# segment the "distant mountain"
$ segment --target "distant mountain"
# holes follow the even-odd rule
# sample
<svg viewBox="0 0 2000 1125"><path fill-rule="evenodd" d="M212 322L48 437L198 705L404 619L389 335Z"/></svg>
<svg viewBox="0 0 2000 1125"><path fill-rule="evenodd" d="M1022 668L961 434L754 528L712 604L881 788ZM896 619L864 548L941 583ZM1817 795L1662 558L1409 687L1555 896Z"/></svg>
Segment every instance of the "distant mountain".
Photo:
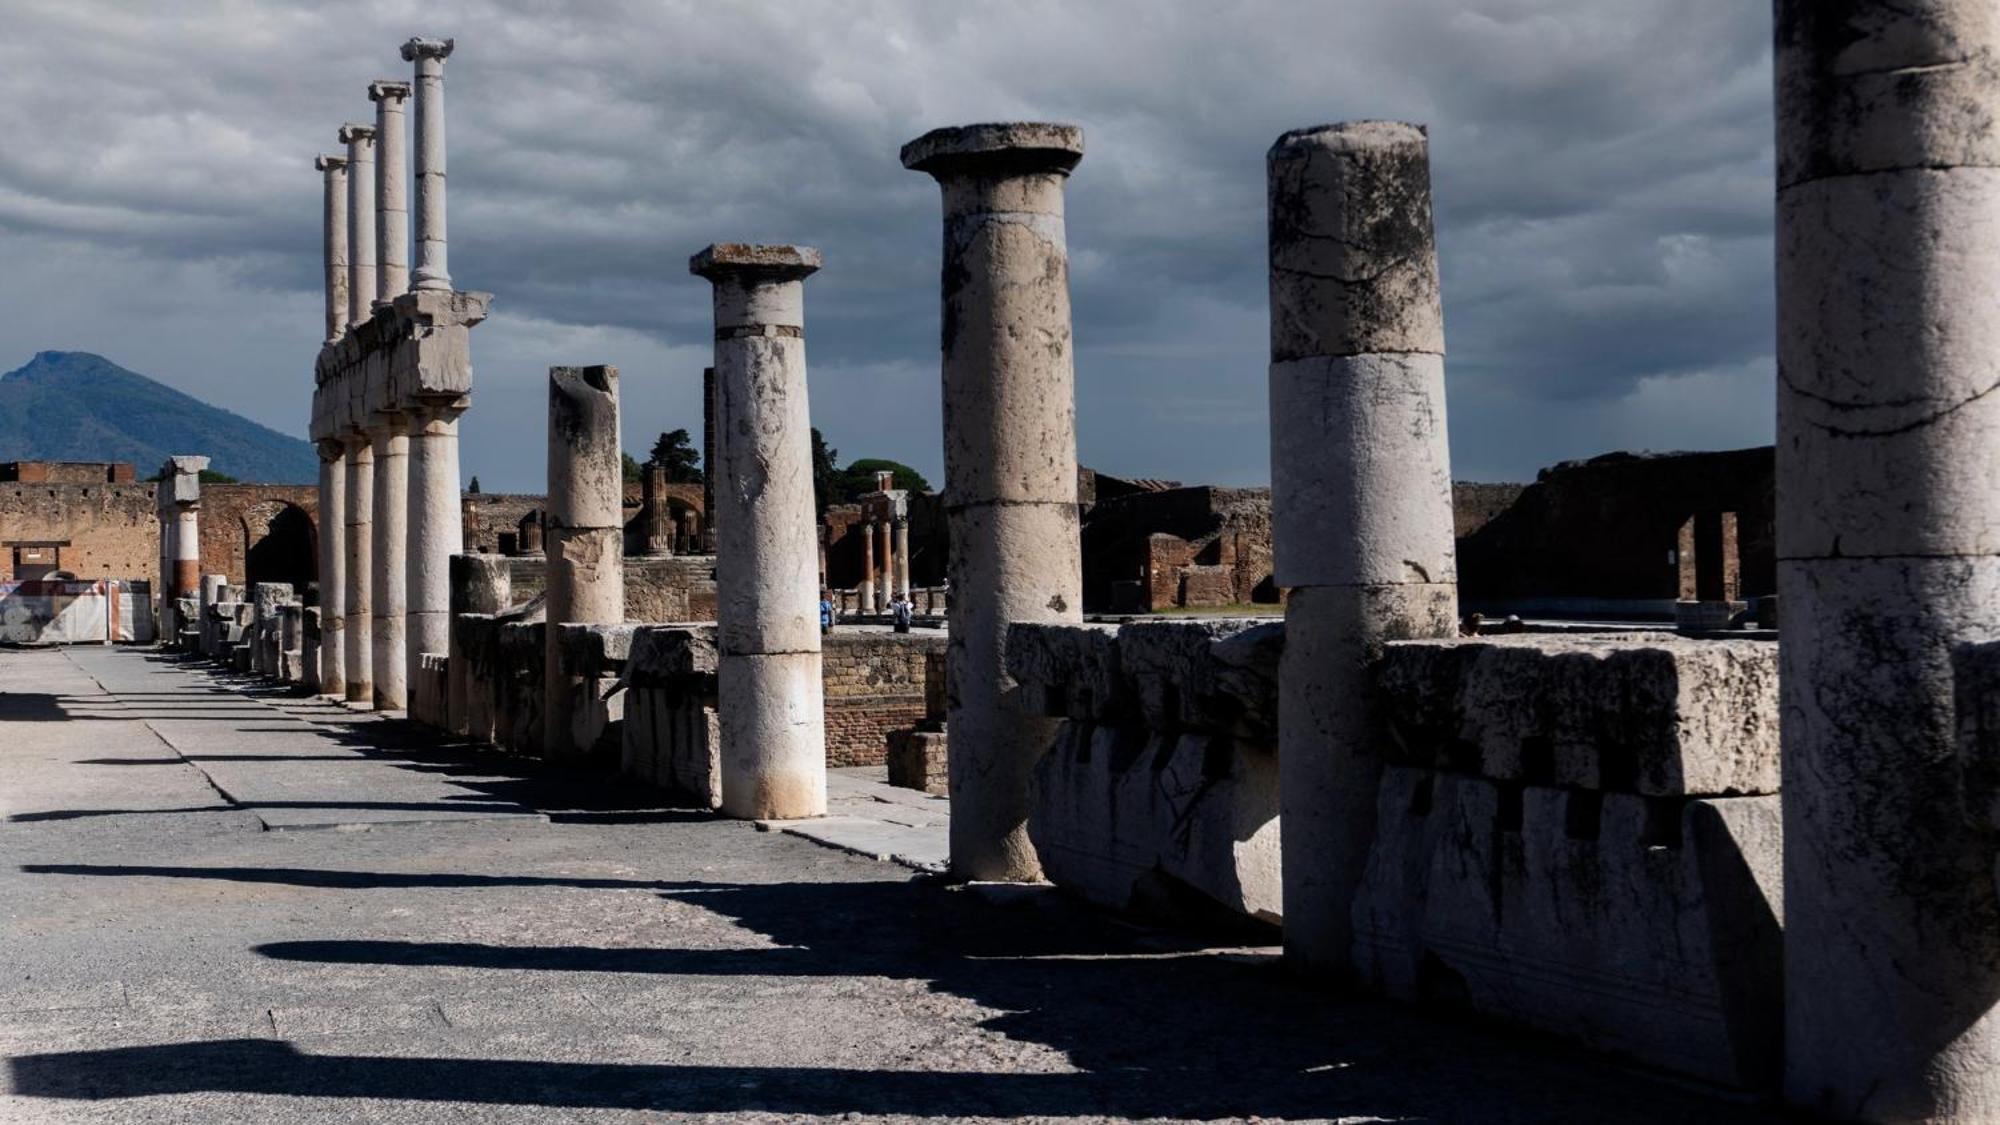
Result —
<svg viewBox="0 0 2000 1125"><path fill-rule="evenodd" d="M19 368L0 376L0 460L130 461L141 478L151 475L170 455L209 455L212 469L247 482L306 484L317 480L317 457L312 445L205 403L92 353L43 351Z"/></svg>

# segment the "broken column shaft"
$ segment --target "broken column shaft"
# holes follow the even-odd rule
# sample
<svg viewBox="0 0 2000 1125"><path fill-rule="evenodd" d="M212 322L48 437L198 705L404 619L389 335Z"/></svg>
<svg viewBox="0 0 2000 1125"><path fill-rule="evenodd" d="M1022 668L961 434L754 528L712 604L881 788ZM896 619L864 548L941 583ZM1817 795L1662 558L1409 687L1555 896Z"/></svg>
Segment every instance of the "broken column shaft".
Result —
<svg viewBox="0 0 2000 1125"><path fill-rule="evenodd" d="M1958 743L1953 650L2000 637L2000 404L1991 393L2000 346L2000 222L2000 134L1993 130L2000 29L1989 0L1821 4L1784 0L1776 3L1778 372L1777 466L1784 833L1785 1089L1792 1102L1833 1118L1984 1122L2000 1116L2000 911L1993 812L1970 791L1992 748Z"/></svg>
<svg viewBox="0 0 2000 1125"><path fill-rule="evenodd" d="M346 700L354 703L371 704L373 700L373 587L372 576L373 556L374 458L372 444L366 432L351 432L344 437L346 478L344 503L345 513L344 636Z"/></svg>
<svg viewBox="0 0 2000 1125"><path fill-rule="evenodd" d="M689 269L713 282L718 421L724 434L715 497L723 512L717 531L717 562L721 808L729 815L750 819L814 817L826 812L825 734L817 587L817 556L810 420L803 332L803 281L821 265L819 252L808 247L717 244L692 258Z"/></svg>
<svg viewBox="0 0 2000 1125"><path fill-rule="evenodd" d="M591 748L575 745L572 694L556 687L563 682L561 623L614 624L624 620L622 485L618 372L613 366L550 368L547 444L547 502L544 546L547 555L546 604L544 753L551 758L570 757Z"/></svg>
<svg viewBox="0 0 2000 1125"><path fill-rule="evenodd" d="M318 442L319 464L318 576L319 598L319 693L344 697L346 690L345 608L346 602L346 510L347 470L344 444L333 439Z"/></svg>
<svg viewBox="0 0 2000 1125"><path fill-rule="evenodd" d="M455 554L449 560L450 612L453 617L462 614L498 614L506 612L511 606L511 567L504 556ZM491 731L473 732L469 729L470 655L463 647L458 629L454 628L448 642L446 726L451 733L462 735L470 733L483 740Z"/></svg>
<svg viewBox="0 0 2000 1125"><path fill-rule="evenodd" d="M347 124L341 127L338 137L347 146L348 180L348 222L349 304L348 325L350 329L364 323L370 318L379 287L377 263L376 180L374 141L376 131L367 125Z"/></svg>
<svg viewBox="0 0 2000 1125"><path fill-rule="evenodd" d="M1422 127L1392 122L1356 122L1296 131L1280 137L1268 154L1271 338L1270 403L1275 578L1291 591L1280 671L1279 742L1285 952L1290 963L1307 971L1342 975L1351 967L1350 910L1374 833L1383 734L1369 669L1386 641L1451 636L1457 632L1453 518L1445 412L1442 317L1431 209L1427 139Z"/></svg>
<svg viewBox="0 0 2000 1125"><path fill-rule="evenodd" d="M344 156L321 155L316 158L315 167L323 172L323 214L326 341L337 341L344 333L348 324L349 302L348 164Z"/></svg>
<svg viewBox="0 0 2000 1125"><path fill-rule="evenodd" d="M369 98L377 103L376 142L377 277L379 286L375 304L390 302L408 289L409 226L407 149L405 102L411 93L409 83L377 80L368 87Z"/></svg>
<svg viewBox="0 0 2000 1125"><path fill-rule="evenodd" d="M446 140L443 93L443 65L455 46L453 40L412 38L402 46L402 58L414 63L415 85L416 264L413 289L450 291L446 238Z"/></svg>
<svg viewBox="0 0 2000 1125"><path fill-rule="evenodd" d="M1007 629L1016 622L1073 623L1081 621L1081 580L1071 327L1062 189L1082 153L1082 131L1069 125L1014 123L937 129L903 147L902 162L939 180L944 204L942 350L944 413L945 507L951 533L948 684L951 870L962 879L1035 880L1042 871L1026 829L1031 769L1055 736L1055 722L1023 699L1005 664Z"/></svg>

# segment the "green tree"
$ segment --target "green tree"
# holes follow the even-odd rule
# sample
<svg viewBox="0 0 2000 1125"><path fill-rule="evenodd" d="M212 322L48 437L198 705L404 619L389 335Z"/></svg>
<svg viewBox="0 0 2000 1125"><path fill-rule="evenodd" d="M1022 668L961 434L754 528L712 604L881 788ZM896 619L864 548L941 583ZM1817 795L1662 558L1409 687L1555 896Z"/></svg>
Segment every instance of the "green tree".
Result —
<svg viewBox="0 0 2000 1125"><path fill-rule="evenodd" d="M667 481L673 483L701 483L704 479L700 452L695 448L688 430L682 428L662 433L652 448L650 462L665 467Z"/></svg>
<svg viewBox="0 0 2000 1125"><path fill-rule="evenodd" d="M481 493L481 485L478 477L475 475L471 477L467 492L471 494L477 495Z"/></svg>
<svg viewBox="0 0 2000 1125"><path fill-rule="evenodd" d="M621 453L621 466L623 480L628 483L635 483L642 480L642 471L639 463L628 453Z"/></svg>
<svg viewBox="0 0 2000 1125"><path fill-rule="evenodd" d="M876 473L886 471L893 473L893 487L913 492L927 492L932 489L927 480L913 468L892 460L877 458L862 458L854 461L836 475L833 490L837 503L854 503L863 496L876 491Z"/></svg>
<svg viewBox="0 0 2000 1125"><path fill-rule="evenodd" d="M834 484L839 472L836 466L838 451L828 445L818 427L811 427L811 455L816 508L823 513L831 503L840 502L834 499Z"/></svg>

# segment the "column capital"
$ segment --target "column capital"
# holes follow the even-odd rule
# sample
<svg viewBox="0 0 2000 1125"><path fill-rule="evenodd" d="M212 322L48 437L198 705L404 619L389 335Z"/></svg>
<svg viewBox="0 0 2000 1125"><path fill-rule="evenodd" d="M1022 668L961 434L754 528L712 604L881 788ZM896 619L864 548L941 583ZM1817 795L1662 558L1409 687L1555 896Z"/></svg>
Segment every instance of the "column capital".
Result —
<svg viewBox="0 0 2000 1125"><path fill-rule="evenodd" d="M1007 122L976 124L935 129L902 146L900 158L907 169L926 172L940 179L963 174L988 175L1068 174L1084 153L1082 128L1064 123Z"/></svg>
<svg viewBox="0 0 2000 1125"><path fill-rule="evenodd" d="M321 154L314 157L314 168L323 172L343 172L347 169L348 161L344 155Z"/></svg>
<svg viewBox="0 0 2000 1125"><path fill-rule="evenodd" d="M812 247L784 244L713 243L690 258L689 267L691 273L714 281L723 277L785 281L803 279L820 269L823 260L820 250Z"/></svg>
<svg viewBox="0 0 2000 1125"><path fill-rule="evenodd" d="M441 39L418 37L412 37L401 46L401 57L407 61L417 61L423 59L435 59L441 61L451 55L455 45L455 40L450 38Z"/></svg>
<svg viewBox="0 0 2000 1125"><path fill-rule="evenodd" d="M409 82L398 80L379 79L370 83L367 90L369 99L374 102L400 102L411 97L412 88Z"/></svg>
<svg viewBox="0 0 2000 1125"><path fill-rule="evenodd" d="M315 445L320 461L331 462L339 460L345 456L347 450L346 443L342 440L336 438L317 441Z"/></svg>
<svg viewBox="0 0 2000 1125"><path fill-rule="evenodd" d="M360 123L346 123L341 125L337 133L337 138L341 143L352 145L359 143L371 145L377 135L374 126Z"/></svg>

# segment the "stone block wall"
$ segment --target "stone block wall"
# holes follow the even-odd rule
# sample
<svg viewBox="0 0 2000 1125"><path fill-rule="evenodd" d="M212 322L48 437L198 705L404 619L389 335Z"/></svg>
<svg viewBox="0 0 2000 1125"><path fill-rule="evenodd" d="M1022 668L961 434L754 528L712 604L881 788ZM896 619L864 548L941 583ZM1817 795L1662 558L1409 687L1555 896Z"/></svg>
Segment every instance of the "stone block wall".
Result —
<svg viewBox="0 0 2000 1125"><path fill-rule="evenodd" d="M1654 1065L1732 1085L1762 1086L1774 1079L1781 1037L1781 866L1775 645L1756 641L1694 641L1649 634L1578 639L1544 635L1391 644L1380 663L1378 681L1392 736L1382 753L1392 762L1378 795L1376 839L1354 911L1356 968L1363 982L1394 997L1440 1002L1570 1037Z"/></svg>
<svg viewBox="0 0 2000 1125"><path fill-rule="evenodd" d="M1015 625L1009 636L1009 670L1044 714L1063 717L1054 743L1034 771L1029 830L1049 879L1102 905L1189 918L1248 917L1275 923L1281 917L1276 736L1277 664L1283 636L1281 623L1233 620L1145 622L1118 627Z"/></svg>
<svg viewBox="0 0 2000 1125"><path fill-rule="evenodd" d="M927 714L926 691L934 661L940 669L947 641L941 632L899 634L883 632L858 633L837 631L823 640L822 654L828 766L883 765L890 731L916 726Z"/></svg>
<svg viewBox="0 0 2000 1125"><path fill-rule="evenodd" d="M638 626L633 634L624 671L625 717L621 734L622 772L687 799L703 808L720 806L719 724L716 709L718 655L714 626L707 624Z"/></svg>

